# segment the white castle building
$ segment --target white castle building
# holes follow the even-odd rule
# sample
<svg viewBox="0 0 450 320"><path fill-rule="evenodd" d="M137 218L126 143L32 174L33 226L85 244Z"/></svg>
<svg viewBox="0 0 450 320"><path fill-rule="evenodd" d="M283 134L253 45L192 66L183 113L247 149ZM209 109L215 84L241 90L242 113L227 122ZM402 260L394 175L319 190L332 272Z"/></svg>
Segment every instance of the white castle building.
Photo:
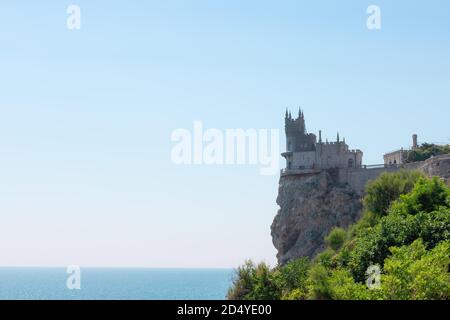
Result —
<svg viewBox="0 0 450 320"><path fill-rule="evenodd" d="M315 170L337 168L357 168L362 166L362 160L363 152L360 150L350 150L345 140L341 141L338 132L336 142L322 142L321 131L319 131L319 141L313 133L307 133L305 125L304 113L300 109L297 119L292 118L291 113L286 110L285 122L286 142L287 151L281 154L286 160L286 170L306 170L313 169Z"/></svg>

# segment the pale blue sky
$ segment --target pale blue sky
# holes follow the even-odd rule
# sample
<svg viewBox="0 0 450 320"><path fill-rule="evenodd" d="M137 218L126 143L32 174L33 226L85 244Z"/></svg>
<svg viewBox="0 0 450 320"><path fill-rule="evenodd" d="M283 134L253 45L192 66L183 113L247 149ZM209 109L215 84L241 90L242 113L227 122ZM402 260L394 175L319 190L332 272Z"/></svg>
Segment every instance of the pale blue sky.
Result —
<svg viewBox="0 0 450 320"><path fill-rule="evenodd" d="M256 166L175 166L170 162L171 132L178 128L192 128L193 121L201 120L206 128L283 128L284 108L304 107L309 132L323 131L324 138L334 139L338 130L351 147L363 149L365 163L381 163L383 152L409 145L412 132L418 133L420 141L448 142L450 111L450 5L448 1L249 1L235 0L121 1L5 1L0 6L0 265L58 266L72 264L84 266L207 267L235 267L247 258L275 263L275 251L271 243L270 225L275 214L278 176L260 176ZM366 29L366 9L371 3L381 6L382 28L379 32ZM66 25L68 4L78 4L83 12L81 31L68 31Z"/></svg>

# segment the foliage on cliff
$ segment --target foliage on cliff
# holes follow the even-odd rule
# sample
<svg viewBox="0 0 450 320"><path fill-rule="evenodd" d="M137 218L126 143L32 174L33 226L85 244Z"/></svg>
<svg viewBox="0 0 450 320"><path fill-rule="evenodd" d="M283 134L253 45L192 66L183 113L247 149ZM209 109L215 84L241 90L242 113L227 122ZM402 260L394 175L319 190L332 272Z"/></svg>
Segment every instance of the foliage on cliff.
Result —
<svg viewBox="0 0 450 320"><path fill-rule="evenodd" d="M434 144L424 143L417 148L412 150L408 150L406 157L406 162L410 162L408 163L414 162L423 161L428 159L434 156L445 154L450 154L450 145L438 145Z"/></svg>
<svg viewBox="0 0 450 320"><path fill-rule="evenodd" d="M429 179L416 173L401 172L392 174L385 174L368 185L365 200L365 213L359 221L346 230L339 228L334 228L326 238L328 247L311 261L304 258L295 260L272 269L264 263L256 265L250 262L239 268L228 294L228 299L418 299L450 299L450 188L437 178ZM379 268L380 274L378 279L366 273L373 268ZM370 286L374 278L379 280L379 286Z"/></svg>

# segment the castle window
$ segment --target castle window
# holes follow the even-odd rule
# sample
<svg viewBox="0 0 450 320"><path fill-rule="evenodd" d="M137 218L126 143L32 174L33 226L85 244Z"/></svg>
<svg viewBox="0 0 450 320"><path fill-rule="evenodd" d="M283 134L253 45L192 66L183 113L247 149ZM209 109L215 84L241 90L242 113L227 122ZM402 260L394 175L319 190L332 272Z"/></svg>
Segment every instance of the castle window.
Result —
<svg viewBox="0 0 450 320"><path fill-rule="evenodd" d="M348 161L348 167L350 168L354 167L354 160L350 158Z"/></svg>

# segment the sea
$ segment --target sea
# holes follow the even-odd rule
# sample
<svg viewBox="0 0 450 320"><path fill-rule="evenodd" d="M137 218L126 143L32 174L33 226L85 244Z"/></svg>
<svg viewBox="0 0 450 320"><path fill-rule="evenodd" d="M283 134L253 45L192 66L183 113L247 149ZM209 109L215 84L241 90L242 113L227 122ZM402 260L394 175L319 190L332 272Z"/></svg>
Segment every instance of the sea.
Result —
<svg viewBox="0 0 450 320"><path fill-rule="evenodd" d="M71 280L66 268L0 268L0 300L7 300L138 300L220 300L226 298L227 291L231 284L233 276L233 269L163 269L117 268L80 268L79 278L75 283ZM77 284L78 289L74 287L73 283Z"/></svg>

